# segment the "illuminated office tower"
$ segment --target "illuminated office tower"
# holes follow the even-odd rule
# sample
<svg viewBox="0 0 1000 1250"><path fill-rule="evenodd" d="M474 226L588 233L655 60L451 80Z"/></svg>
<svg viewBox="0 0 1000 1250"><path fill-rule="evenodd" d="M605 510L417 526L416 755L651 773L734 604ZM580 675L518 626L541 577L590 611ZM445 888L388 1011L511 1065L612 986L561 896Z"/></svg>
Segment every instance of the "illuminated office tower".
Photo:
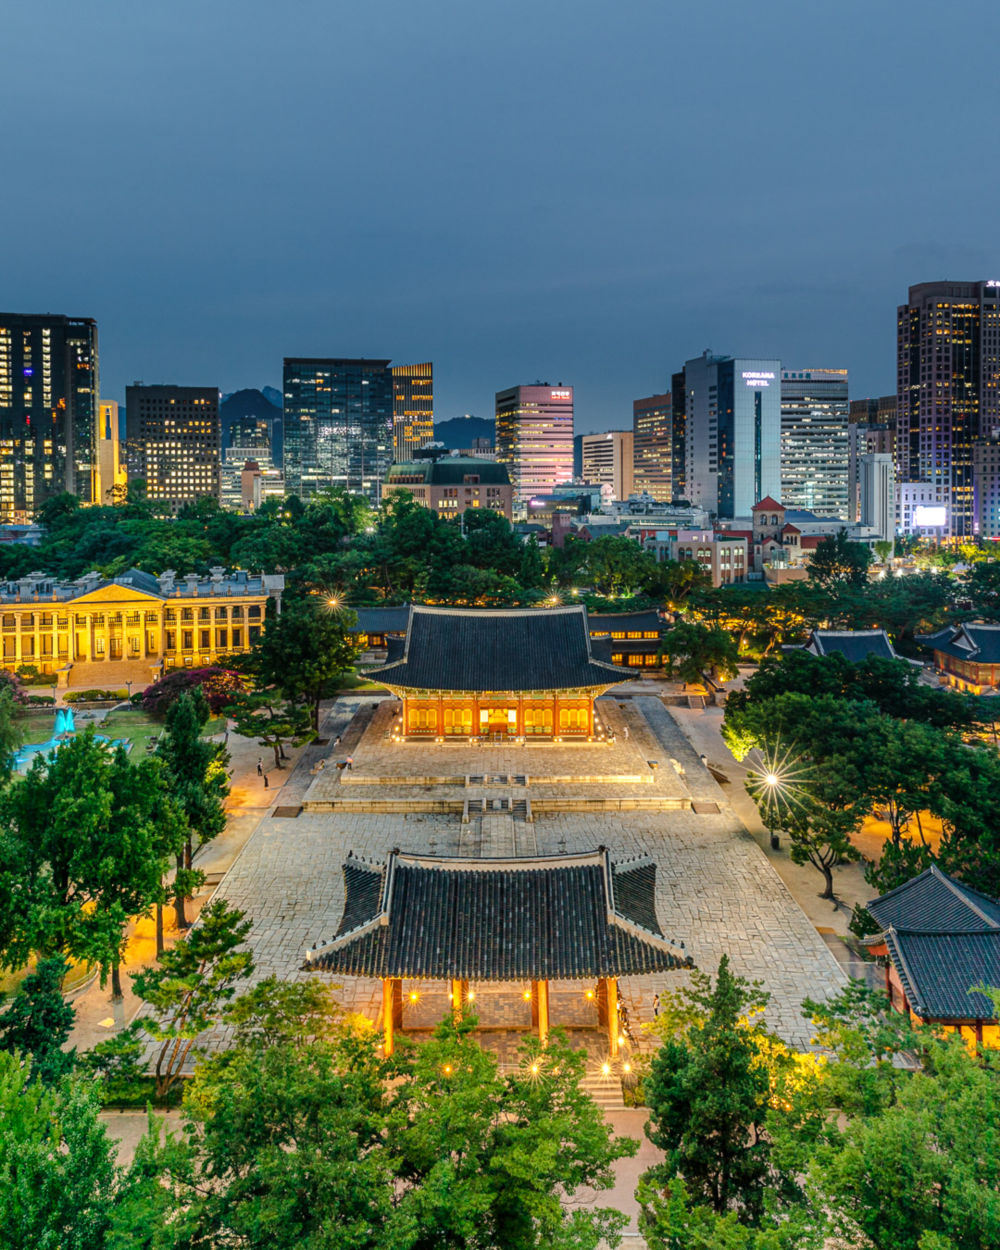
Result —
<svg viewBox="0 0 1000 1250"><path fill-rule="evenodd" d="M672 502L672 450L673 418L671 393L666 393L633 400L633 489L635 493L646 493L659 502Z"/></svg>
<svg viewBox="0 0 1000 1250"><path fill-rule="evenodd" d="M99 400L95 447L94 478L92 497L95 504L106 505L115 502L114 493L116 488L124 489L127 483L127 474L121 459L119 423L119 404L110 400Z"/></svg>
<svg viewBox="0 0 1000 1250"><path fill-rule="evenodd" d="M683 373L685 447L685 485L683 497L721 519L750 517L753 505L768 496L781 497L780 446L781 431L780 362L772 359L722 357L708 352L685 363Z"/></svg>
<svg viewBox="0 0 1000 1250"><path fill-rule="evenodd" d="M860 458L867 454L889 454L895 460L897 397L893 396L850 400L848 433L849 445L848 482L848 521L857 522L860 516Z"/></svg>
<svg viewBox="0 0 1000 1250"><path fill-rule="evenodd" d="M88 504L93 498L99 371L96 321L88 318L0 313L0 521L22 522L30 519L48 498L67 491Z"/></svg>
<svg viewBox="0 0 1000 1250"><path fill-rule="evenodd" d="M848 373L846 369L786 370L781 375L781 502L787 508L809 510L820 516L848 520L849 431Z"/></svg>
<svg viewBox="0 0 1000 1250"><path fill-rule="evenodd" d="M525 505L532 495L550 493L553 487L569 483L573 475L573 387L560 385L554 388L547 383L513 387L496 394L496 460L507 466L514 491L515 505Z"/></svg>
<svg viewBox="0 0 1000 1250"><path fill-rule="evenodd" d="M367 496L375 505L379 502L382 484L393 457L393 382L388 359L344 358L284 358L284 470L287 491L305 497L317 491L337 487Z"/></svg>
<svg viewBox="0 0 1000 1250"><path fill-rule="evenodd" d="M687 452L686 441L687 419L687 398L684 369L672 375L671 384L672 429L671 434L671 501L687 499Z"/></svg>
<svg viewBox="0 0 1000 1250"><path fill-rule="evenodd" d="M582 475L584 482L596 486L609 486L612 499L620 501L627 499L633 492L633 434L630 429L582 436Z"/></svg>
<svg viewBox="0 0 1000 1250"><path fill-rule="evenodd" d="M434 439L433 399L433 364L427 362L414 365L391 366L393 393L393 459L398 462L409 461L415 452Z"/></svg>
<svg viewBox="0 0 1000 1250"><path fill-rule="evenodd" d="M168 385L137 385L126 387L126 452L129 482L141 478L145 483L146 496L153 505L173 511L205 495L219 499L221 430L219 412L219 392L217 388Z"/></svg>
<svg viewBox="0 0 1000 1250"><path fill-rule="evenodd" d="M973 473L973 443L991 438L1000 427L1000 281L922 283L909 288L908 303L897 308L897 400L896 471L900 490L908 483L925 483L933 487L937 503L947 509L944 533L959 538L974 533Z"/></svg>

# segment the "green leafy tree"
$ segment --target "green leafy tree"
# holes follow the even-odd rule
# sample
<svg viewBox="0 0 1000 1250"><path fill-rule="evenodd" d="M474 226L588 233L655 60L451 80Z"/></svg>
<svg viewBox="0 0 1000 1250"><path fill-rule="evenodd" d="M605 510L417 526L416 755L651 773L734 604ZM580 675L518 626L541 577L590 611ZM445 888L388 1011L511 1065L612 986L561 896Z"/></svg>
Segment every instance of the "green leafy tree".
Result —
<svg viewBox="0 0 1000 1250"><path fill-rule="evenodd" d="M584 575L598 594L613 596L632 593L648 582L655 580L658 575L655 557L639 545L635 540L622 536L607 536L597 538L589 543L586 550Z"/></svg>
<svg viewBox="0 0 1000 1250"><path fill-rule="evenodd" d="M677 676L685 683L699 683L707 673L713 681L724 681L737 675L738 648L730 633L723 628L707 626L698 622L680 619L664 634L659 653L664 660L667 674Z"/></svg>
<svg viewBox="0 0 1000 1250"><path fill-rule="evenodd" d="M174 879L174 903L178 928L187 928L185 900L201 880L192 868L194 851L217 837L226 828L225 799L228 792L228 779L225 768L226 756L220 747L201 736L210 716L209 704L199 687L181 694L167 709L165 728L160 738L157 754L166 769L172 795L186 821L186 836L177 857Z"/></svg>
<svg viewBox="0 0 1000 1250"><path fill-rule="evenodd" d="M241 948L252 926L240 912L220 900L208 905L190 933L161 955L157 965L133 977L135 993L154 1010L155 1016L142 1017L142 1028L160 1044L155 1063L156 1096L163 1099L180 1076L199 1035L212 1026L234 994L236 983L252 973L254 966L251 952Z"/></svg>
<svg viewBox="0 0 1000 1250"><path fill-rule="evenodd" d="M166 787L163 769L154 759L131 764L124 749L110 750L88 730L72 739L47 758L37 757L23 782L9 789L0 799L0 958L8 968L21 966L32 953L51 954L60 952L100 965L103 976L110 972L116 993L121 993L116 976L130 916L143 914L164 897L163 876L173 854L183 845L184 827Z"/></svg>
<svg viewBox="0 0 1000 1250"><path fill-rule="evenodd" d="M807 1169L807 1187L829 1214L831 1232L839 1244L868 1246L878 1250L986 1250L1000 1243L1000 1179L993 1145L1000 1130L1000 1055L990 1049L974 1056L957 1036L939 1036L929 1029L913 1029L904 1016L883 1013L884 1004L862 990L852 989L848 998L819 1008L821 1039L832 1054L826 1091L832 1107ZM909 1058L905 1065L898 1061L904 1051Z"/></svg>
<svg viewBox="0 0 1000 1250"><path fill-rule="evenodd" d="M32 1074L50 1085L72 1069L74 1055L62 1049L68 1039L75 1017L75 1010L64 999L60 986L68 968L64 957L60 955L41 961L24 979L0 1016L0 1049L30 1057Z"/></svg>
<svg viewBox="0 0 1000 1250"><path fill-rule="evenodd" d="M0 1250L111 1250L116 1209L130 1197L131 1185L115 1164L115 1148L98 1119L98 1105L93 1092L80 1081L64 1079L52 1089L32 1079L31 1065L18 1055L0 1051Z"/></svg>
<svg viewBox="0 0 1000 1250"><path fill-rule="evenodd" d="M288 758L284 747L297 748L313 740L316 736L308 710L275 698L273 691L242 692L226 710L227 715L233 719L236 732L244 737L255 739L259 744L272 749L275 769L282 769L282 760Z"/></svg>
<svg viewBox="0 0 1000 1250"><path fill-rule="evenodd" d="M860 586L866 583L872 556L870 551L865 545L849 541L846 530L840 529L836 535L824 538L817 546L807 570L809 578L821 584L844 583Z"/></svg>
<svg viewBox="0 0 1000 1250"><path fill-rule="evenodd" d="M313 730L319 732L319 703L334 692L338 681L352 669L358 654L357 640L351 630L356 623L354 614L344 610L332 611L315 598L302 602L289 602L280 615L271 619L255 651L255 672L261 686L278 688L286 698L309 709Z"/></svg>
<svg viewBox="0 0 1000 1250"><path fill-rule="evenodd" d="M642 1229L646 1236L669 1227L668 1211L657 1209L679 1178L684 1187L684 1210L674 1207L670 1221L713 1223L690 1209L703 1208L716 1217L731 1217L730 1222L760 1227L769 1211L802 1201L795 1177L781 1169L765 1128L775 1095L768 1066L761 1058L766 1032L751 1018L766 1005L767 995L730 971L728 957L722 956L714 983L700 975L686 997L700 1014L682 1033L667 1039L654 1056L644 1087L651 1117L646 1131L651 1141L665 1153L664 1161L643 1175L646 1202Z"/></svg>
<svg viewBox="0 0 1000 1250"><path fill-rule="evenodd" d="M2 684L0 688L0 784L8 780L12 774L15 756L23 744L24 736L22 727L16 719L18 707L13 687L9 684Z"/></svg>

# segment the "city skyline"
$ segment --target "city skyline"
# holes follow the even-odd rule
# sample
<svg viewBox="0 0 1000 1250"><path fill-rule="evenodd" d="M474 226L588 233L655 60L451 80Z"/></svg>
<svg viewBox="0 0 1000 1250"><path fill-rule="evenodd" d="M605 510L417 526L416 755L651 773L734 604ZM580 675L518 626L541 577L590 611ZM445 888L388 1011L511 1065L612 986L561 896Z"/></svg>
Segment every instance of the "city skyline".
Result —
<svg viewBox="0 0 1000 1250"><path fill-rule="evenodd" d="M36 66L46 65L46 93L33 124L59 134L67 117L87 117L84 142L68 144L60 158L11 129L0 141L18 189L6 202L5 307L94 317L101 327L104 394L121 402L132 380L279 386L282 357L336 354L435 362L438 416L489 415L497 387L544 377L574 383L581 432L627 425L634 397L664 392L672 365L708 348L799 363L843 362L860 396L893 390L895 309L912 282L1000 277L1000 254L991 212L1000 175L968 132L956 131L931 92L916 95L901 128L898 81L938 81L941 65L962 64L968 115L988 116L992 109L991 47L1000 24L996 8L977 3L975 46L927 5L910 6L903 31L892 13L849 2L817 37L817 18L799 6L668 6L637 0L611 18L597 4L510 6L417 16L399 1L344 11L308 6L287 12L257 0L207 9L184 0L167 10L110 3L99 17L57 1L51 25L27 7L7 13L5 35L18 52L0 88L10 116L37 95ZM326 48L347 50L335 76L325 71ZM490 194L510 173L520 183L517 194ZM699 51L713 47L710 90Z"/></svg>

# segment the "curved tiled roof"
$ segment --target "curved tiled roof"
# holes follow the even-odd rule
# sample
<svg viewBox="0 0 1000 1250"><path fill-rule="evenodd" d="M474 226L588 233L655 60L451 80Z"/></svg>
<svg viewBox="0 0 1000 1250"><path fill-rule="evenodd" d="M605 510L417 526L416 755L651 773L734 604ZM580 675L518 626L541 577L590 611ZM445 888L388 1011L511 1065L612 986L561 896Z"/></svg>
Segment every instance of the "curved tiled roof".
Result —
<svg viewBox="0 0 1000 1250"><path fill-rule="evenodd" d="M889 928L882 937L897 970L909 1003L915 1013L923 1019L940 1020L993 1020L997 1015L991 1001L982 994L970 992L975 985L1000 986L1000 931L974 932L913 932Z"/></svg>
<svg viewBox="0 0 1000 1250"><path fill-rule="evenodd" d="M358 607L354 609L357 619L357 624L353 632L369 634L399 633L406 632L409 616L409 604L397 606Z"/></svg>
<svg viewBox="0 0 1000 1250"><path fill-rule="evenodd" d="M871 630L814 630L805 648L820 656L826 656L836 653L842 654L847 661L854 663L862 661L869 655L890 659L898 658L885 631L880 629Z"/></svg>
<svg viewBox="0 0 1000 1250"><path fill-rule="evenodd" d="M629 671L592 657L585 609L581 605L550 609L460 610L412 605L401 657L392 652L390 662L365 674L392 687L456 691L520 691L609 687L627 675Z"/></svg>
<svg viewBox="0 0 1000 1250"><path fill-rule="evenodd" d="M588 626L592 636L619 630L632 631L644 631L662 630L666 626L655 610L628 613L610 614L588 614Z"/></svg>
<svg viewBox="0 0 1000 1250"><path fill-rule="evenodd" d="M910 931L939 933L946 930L975 931L1000 930L1000 903L960 883L932 865L929 869L867 904L867 909L879 925L886 929L893 927Z"/></svg>
<svg viewBox="0 0 1000 1250"><path fill-rule="evenodd" d="M918 637L918 641L929 648L961 660L982 664L1000 664L1000 625L978 622L949 627L933 635Z"/></svg>
<svg viewBox="0 0 1000 1250"><path fill-rule="evenodd" d="M307 953L305 968L356 976L483 980L585 979L656 972L693 965L683 949L664 940L657 923L654 904L655 864L645 859L614 865L603 848L595 853L536 859L448 859L392 853L384 869L349 859L344 867L346 894L344 917L333 941Z"/></svg>

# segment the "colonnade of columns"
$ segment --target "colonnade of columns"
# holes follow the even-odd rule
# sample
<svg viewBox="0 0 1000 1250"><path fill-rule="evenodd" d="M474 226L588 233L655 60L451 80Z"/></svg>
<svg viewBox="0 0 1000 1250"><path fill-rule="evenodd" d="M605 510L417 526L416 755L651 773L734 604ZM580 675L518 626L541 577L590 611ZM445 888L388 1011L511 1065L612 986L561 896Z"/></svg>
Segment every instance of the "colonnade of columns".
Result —
<svg viewBox="0 0 1000 1250"><path fill-rule="evenodd" d="M616 1058L619 1052L619 1019L617 977L600 977L597 982L596 998L598 1022L607 1031L609 1057ZM387 977L382 979L382 1022L384 1055L391 1056L394 1050L395 1034L403 1029L402 1013L403 1007L402 978ZM530 992L525 991L525 998L530 998L532 1025L544 1046L547 1042L550 1030L549 984L547 980L532 980ZM470 1000L469 981L453 978L450 982L450 996L453 1014L459 1019Z"/></svg>

